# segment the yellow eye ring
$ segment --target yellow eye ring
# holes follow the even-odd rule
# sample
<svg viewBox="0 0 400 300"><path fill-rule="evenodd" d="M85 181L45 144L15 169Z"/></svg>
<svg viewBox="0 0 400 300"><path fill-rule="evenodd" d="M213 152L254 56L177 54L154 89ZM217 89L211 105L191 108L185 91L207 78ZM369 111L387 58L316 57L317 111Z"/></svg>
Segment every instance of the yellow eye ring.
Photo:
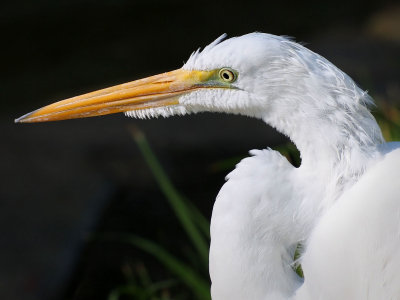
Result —
<svg viewBox="0 0 400 300"><path fill-rule="evenodd" d="M219 72L219 76L222 80L226 82L231 83L235 81L236 81L237 77L236 73L231 69L227 68L222 68Z"/></svg>

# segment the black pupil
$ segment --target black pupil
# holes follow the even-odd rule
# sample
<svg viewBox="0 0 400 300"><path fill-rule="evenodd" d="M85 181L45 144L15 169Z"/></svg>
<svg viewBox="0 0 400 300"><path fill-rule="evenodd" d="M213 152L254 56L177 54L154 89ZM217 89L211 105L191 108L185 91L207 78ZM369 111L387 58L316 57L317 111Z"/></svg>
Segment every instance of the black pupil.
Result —
<svg viewBox="0 0 400 300"><path fill-rule="evenodd" d="M230 78L230 76L228 72L224 72L223 75L224 79L229 80Z"/></svg>

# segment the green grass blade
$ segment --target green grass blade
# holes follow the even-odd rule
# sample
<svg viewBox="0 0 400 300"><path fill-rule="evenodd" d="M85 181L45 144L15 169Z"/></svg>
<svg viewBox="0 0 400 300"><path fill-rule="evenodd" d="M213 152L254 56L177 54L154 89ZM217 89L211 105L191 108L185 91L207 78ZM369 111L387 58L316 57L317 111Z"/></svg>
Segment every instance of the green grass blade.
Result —
<svg viewBox="0 0 400 300"><path fill-rule="evenodd" d="M152 255L157 259L174 274L179 277L180 280L190 288L199 300L210 300L209 284L190 267L180 261L157 244L148 240L131 234L113 233L109 233L107 234L103 234L99 237L103 240L124 242L132 245Z"/></svg>
<svg viewBox="0 0 400 300"><path fill-rule="evenodd" d="M152 172L161 189L167 198L178 219L194 245L204 263L208 266L208 244L196 226L195 222L192 219L193 215L180 194L175 188L164 171L150 147L143 133L135 128L131 130L133 137Z"/></svg>
<svg viewBox="0 0 400 300"><path fill-rule="evenodd" d="M204 217L204 216L194 204L184 198L183 198L189 210L192 217L192 218L198 227L207 239L208 240L210 240L210 223L208 219Z"/></svg>
<svg viewBox="0 0 400 300"><path fill-rule="evenodd" d="M167 280L166 280L154 283L149 287L150 292L153 293L157 292L163 289L170 288L177 284L177 280L171 279Z"/></svg>

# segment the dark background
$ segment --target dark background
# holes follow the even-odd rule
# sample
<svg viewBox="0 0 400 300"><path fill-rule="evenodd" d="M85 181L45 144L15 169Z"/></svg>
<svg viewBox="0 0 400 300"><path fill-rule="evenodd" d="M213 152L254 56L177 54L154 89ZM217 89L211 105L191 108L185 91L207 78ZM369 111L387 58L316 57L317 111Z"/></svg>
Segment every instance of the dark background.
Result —
<svg viewBox="0 0 400 300"><path fill-rule="evenodd" d="M152 270L157 270L156 264L133 248L115 244L92 245L87 238L96 230L128 231L147 238L164 241L171 246L181 244L183 234L130 135L127 125L134 124L143 130L177 188L195 203L209 218L215 197L228 171L212 168L216 163L227 158L245 156L248 150L283 144L286 139L259 121L237 116L203 114L176 118L141 121L125 118L122 114L103 117L43 124L13 124L14 118L51 102L100 88L181 67L192 51L206 45L225 32L232 36L258 31L292 36L327 58L350 75L377 100L393 102L400 100L400 5L394 1L268 1L260 2L148 1L106 0L60 1L5 1L0 10L1 41L0 188L0 293L4 299L105 299L109 291L123 280L121 266L125 260L145 261Z"/></svg>

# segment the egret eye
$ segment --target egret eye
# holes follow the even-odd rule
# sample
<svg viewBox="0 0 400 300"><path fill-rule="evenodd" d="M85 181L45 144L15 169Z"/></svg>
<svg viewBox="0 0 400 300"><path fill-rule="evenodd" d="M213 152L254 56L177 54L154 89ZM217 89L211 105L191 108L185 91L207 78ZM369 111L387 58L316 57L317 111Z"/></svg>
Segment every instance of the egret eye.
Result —
<svg viewBox="0 0 400 300"><path fill-rule="evenodd" d="M219 72L219 76L222 80L226 82L231 83L235 81L236 81L237 77L236 73L232 69L226 68L222 68Z"/></svg>

